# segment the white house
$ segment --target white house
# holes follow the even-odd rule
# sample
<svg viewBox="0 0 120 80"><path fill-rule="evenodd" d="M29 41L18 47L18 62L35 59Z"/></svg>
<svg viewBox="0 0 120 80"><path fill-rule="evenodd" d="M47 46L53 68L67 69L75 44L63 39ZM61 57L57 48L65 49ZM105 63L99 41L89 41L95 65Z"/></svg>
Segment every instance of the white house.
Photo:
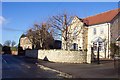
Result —
<svg viewBox="0 0 120 80"><path fill-rule="evenodd" d="M111 35L112 34L116 35L115 40L120 34L120 27L118 22L119 22L118 18L119 18L119 9L114 9L116 10L112 10L105 12L95 15L87 17L88 18L81 19L75 16L72 22L72 25L68 27L68 29L70 32L70 37L69 35L70 39L69 40L71 44L69 44L71 50L72 49L79 50L79 46L83 51L83 49L87 49L87 62L90 63L91 63L91 59L94 57L91 58L92 52L95 54L93 54L96 59L97 55L97 49L98 49L97 47L99 46L99 50L100 56L98 57L103 58L110 58L111 54L110 47L111 42L113 38ZM64 50L65 46L65 42L63 38L62 40L62 47ZM76 33L79 32L79 33L76 37ZM117 26L117 28L114 27ZM93 51L90 50L94 49L93 50ZM118 17L116 17L117 15ZM85 24L87 25L84 25Z"/></svg>
<svg viewBox="0 0 120 80"><path fill-rule="evenodd" d="M112 10L105 12L92 16L85 18L84 17L84 21L88 24L88 48L87 46L88 52L87 51L88 56L90 54L91 56L91 47L93 47L93 51L96 58L97 55L97 46L99 46L100 56L100 58L110 58L111 53L110 51L111 35L111 26L114 25L110 22L114 22L114 18L118 15L119 12L118 9L114 9L116 10ZM116 24L117 26L117 23Z"/></svg>

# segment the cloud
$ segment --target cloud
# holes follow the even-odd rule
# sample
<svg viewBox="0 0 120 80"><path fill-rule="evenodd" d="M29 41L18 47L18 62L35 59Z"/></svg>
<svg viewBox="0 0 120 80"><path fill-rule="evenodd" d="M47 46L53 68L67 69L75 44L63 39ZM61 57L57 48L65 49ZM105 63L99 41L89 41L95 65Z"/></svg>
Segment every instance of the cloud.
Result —
<svg viewBox="0 0 120 80"><path fill-rule="evenodd" d="M0 16L0 25L2 25L6 20L3 16Z"/></svg>
<svg viewBox="0 0 120 80"><path fill-rule="evenodd" d="M17 28L5 27L6 26L2 27L2 30L8 31L12 31L10 32L15 31L24 32L26 30L15 29ZM7 19L2 16L0 16L0 27L4 24L5 25L9 23L8 19L6 20Z"/></svg>

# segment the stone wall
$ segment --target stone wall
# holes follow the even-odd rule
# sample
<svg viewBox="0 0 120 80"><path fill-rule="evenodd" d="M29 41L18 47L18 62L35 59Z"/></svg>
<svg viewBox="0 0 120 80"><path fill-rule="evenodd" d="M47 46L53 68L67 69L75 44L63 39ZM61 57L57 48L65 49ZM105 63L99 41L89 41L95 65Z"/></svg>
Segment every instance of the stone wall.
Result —
<svg viewBox="0 0 120 80"><path fill-rule="evenodd" d="M70 63L82 63L86 62L86 58L85 54L81 53L83 52L77 51L72 51L58 50L27 50L25 55L28 57L36 58L44 60L46 60L54 62Z"/></svg>
<svg viewBox="0 0 120 80"><path fill-rule="evenodd" d="M26 50L25 52L25 56L28 57L34 58L38 58L38 50Z"/></svg>
<svg viewBox="0 0 120 80"><path fill-rule="evenodd" d="M12 55L18 55L18 51L11 51Z"/></svg>

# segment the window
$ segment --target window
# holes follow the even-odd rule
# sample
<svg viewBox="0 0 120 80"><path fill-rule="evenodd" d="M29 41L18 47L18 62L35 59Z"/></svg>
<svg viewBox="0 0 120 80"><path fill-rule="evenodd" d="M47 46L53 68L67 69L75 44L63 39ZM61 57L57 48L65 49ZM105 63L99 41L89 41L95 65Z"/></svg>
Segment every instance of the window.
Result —
<svg viewBox="0 0 120 80"><path fill-rule="evenodd" d="M93 43L93 48L96 52L97 50L97 43Z"/></svg>
<svg viewBox="0 0 120 80"><path fill-rule="evenodd" d="M104 32L104 30L102 28L100 31L100 34L103 34Z"/></svg>
<svg viewBox="0 0 120 80"><path fill-rule="evenodd" d="M72 49L74 50L78 50L78 44L74 43L73 45L72 43Z"/></svg>
<svg viewBox="0 0 120 80"><path fill-rule="evenodd" d="M76 35L78 30L78 29L77 25L74 29L73 36L75 40L77 37Z"/></svg>
<svg viewBox="0 0 120 80"><path fill-rule="evenodd" d="M93 28L93 34L96 35L96 28Z"/></svg>
<svg viewBox="0 0 120 80"><path fill-rule="evenodd" d="M103 42L99 42L99 51L102 51L103 49ZM93 47L96 52L97 50L97 43L95 43L97 42L93 43Z"/></svg>
<svg viewBox="0 0 120 80"><path fill-rule="evenodd" d="M99 50L102 51L103 49L103 42L99 42Z"/></svg>

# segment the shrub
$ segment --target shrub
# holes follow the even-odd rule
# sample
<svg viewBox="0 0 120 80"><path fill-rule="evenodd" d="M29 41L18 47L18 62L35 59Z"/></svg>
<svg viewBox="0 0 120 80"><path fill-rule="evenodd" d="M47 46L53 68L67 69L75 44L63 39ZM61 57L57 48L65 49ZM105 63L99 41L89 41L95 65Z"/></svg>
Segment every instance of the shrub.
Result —
<svg viewBox="0 0 120 80"><path fill-rule="evenodd" d="M17 47L11 47L11 51L17 51L18 50Z"/></svg>
<svg viewBox="0 0 120 80"><path fill-rule="evenodd" d="M110 46L111 54L112 58L115 54L118 55L119 55L119 46L116 45L116 43L111 43Z"/></svg>

